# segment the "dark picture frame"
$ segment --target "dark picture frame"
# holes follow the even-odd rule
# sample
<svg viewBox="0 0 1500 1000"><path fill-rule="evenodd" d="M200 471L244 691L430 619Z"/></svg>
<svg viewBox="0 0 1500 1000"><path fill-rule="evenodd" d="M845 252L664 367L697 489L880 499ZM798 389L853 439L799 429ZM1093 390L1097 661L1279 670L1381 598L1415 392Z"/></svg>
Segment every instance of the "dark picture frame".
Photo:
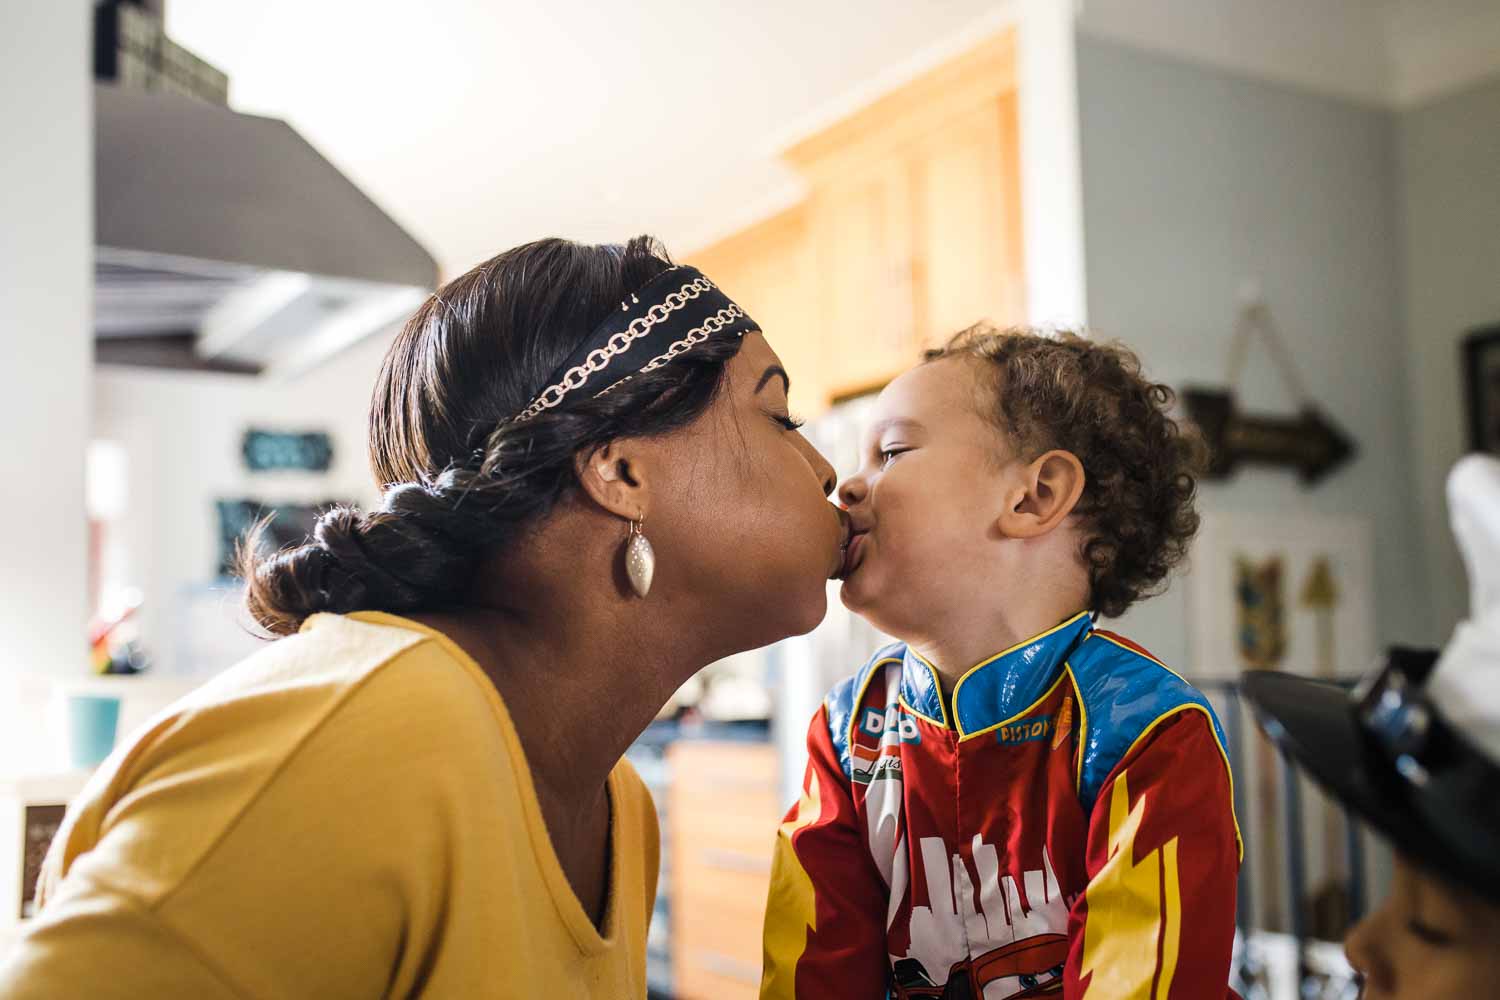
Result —
<svg viewBox="0 0 1500 1000"><path fill-rule="evenodd" d="M1467 334L1462 343L1462 348L1469 440L1469 450L1500 455L1500 324L1476 329Z"/></svg>
<svg viewBox="0 0 1500 1000"><path fill-rule="evenodd" d="M321 515L332 506L352 506L351 500L327 500L316 503L293 503L271 504L255 499L220 499L216 501L219 526L219 562L217 573L220 579L234 578L238 572L237 555L239 545L262 518L270 518L260 539L263 556L287 546L303 544L313 532Z"/></svg>

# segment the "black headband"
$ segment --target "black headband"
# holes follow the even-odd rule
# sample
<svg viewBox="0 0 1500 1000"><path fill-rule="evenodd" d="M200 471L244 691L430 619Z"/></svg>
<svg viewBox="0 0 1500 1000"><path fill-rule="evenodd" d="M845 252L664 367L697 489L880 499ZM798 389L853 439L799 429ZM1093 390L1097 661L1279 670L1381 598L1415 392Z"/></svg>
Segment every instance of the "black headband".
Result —
<svg viewBox="0 0 1500 1000"><path fill-rule="evenodd" d="M548 386L512 420L520 424L561 403L570 393L586 389L591 398L603 395L639 374L656 370L712 336L724 334L740 337L760 329L754 321L696 268L674 265L630 296L547 378Z"/></svg>

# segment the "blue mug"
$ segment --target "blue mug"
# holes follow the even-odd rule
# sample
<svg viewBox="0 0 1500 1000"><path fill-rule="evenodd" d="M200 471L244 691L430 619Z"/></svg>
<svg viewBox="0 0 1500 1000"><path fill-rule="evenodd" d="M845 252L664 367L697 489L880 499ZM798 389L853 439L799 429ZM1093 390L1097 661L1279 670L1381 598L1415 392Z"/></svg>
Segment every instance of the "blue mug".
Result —
<svg viewBox="0 0 1500 1000"><path fill-rule="evenodd" d="M71 766L78 769L93 769L108 757L115 745L121 704L119 697L80 694L68 696L70 759Z"/></svg>

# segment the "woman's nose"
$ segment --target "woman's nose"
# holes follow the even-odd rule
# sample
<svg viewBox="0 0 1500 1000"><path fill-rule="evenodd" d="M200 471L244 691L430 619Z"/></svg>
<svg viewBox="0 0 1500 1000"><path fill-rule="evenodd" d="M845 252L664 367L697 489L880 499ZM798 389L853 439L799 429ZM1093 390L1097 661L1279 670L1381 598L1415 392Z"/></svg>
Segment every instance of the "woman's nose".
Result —
<svg viewBox="0 0 1500 1000"><path fill-rule="evenodd" d="M833 467L817 448L804 438L800 438L805 456L822 486L825 496L830 495L833 491L837 482L837 474Z"/></svg>

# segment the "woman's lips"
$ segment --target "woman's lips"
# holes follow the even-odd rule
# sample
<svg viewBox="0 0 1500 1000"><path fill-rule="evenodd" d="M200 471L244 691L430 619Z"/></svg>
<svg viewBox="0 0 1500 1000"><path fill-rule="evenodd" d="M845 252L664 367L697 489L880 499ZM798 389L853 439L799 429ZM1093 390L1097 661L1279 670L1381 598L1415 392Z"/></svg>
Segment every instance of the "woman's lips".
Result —
<svg viewBox="0 0 1500 1000"><path fill-rule="evenodd" d="M834 569L830 574L830 579L841 579L850 542L853 536L854 529L849 515L842 508L835 508L839 522L840 542Z"/></svg>

